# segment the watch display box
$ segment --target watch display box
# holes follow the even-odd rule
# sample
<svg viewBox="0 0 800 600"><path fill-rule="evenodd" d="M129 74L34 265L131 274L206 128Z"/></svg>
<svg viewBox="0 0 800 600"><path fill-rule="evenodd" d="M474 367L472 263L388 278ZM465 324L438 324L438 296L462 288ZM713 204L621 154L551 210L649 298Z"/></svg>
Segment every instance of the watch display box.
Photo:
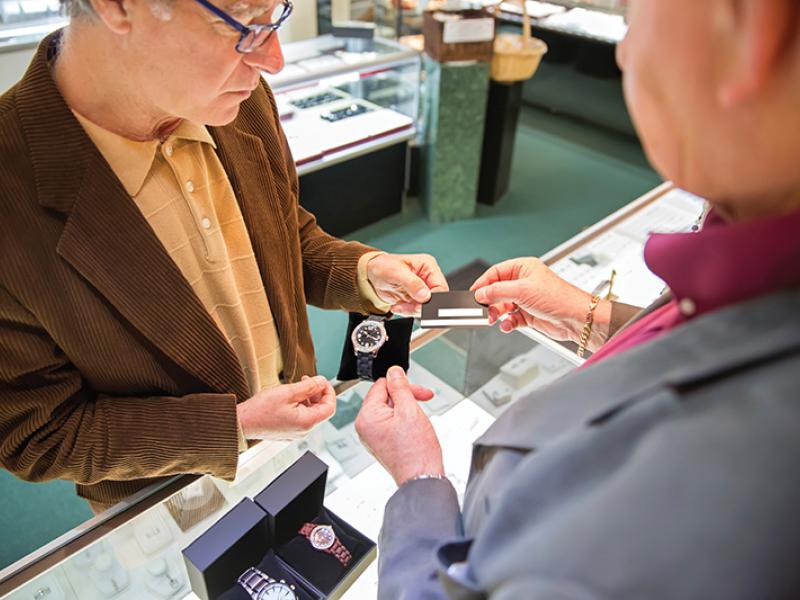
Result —
<svg viewBox="0 0 800 600"><path fill-rule="evenodd" d="M377 555L377 544L323 505L323 501L328 470L328 465L311 452L307 452L255 497L255 501L266 513L272 536L274 553L297 580L317 594L318 598L333 600L340 597ZM327 550L316 549L312 542L324 546L333 543Z"/></svg>
<svg viewBox="0 0 800 600"><path fill-rule="evenodd" d="M306 452L253 499L245 498L182 551L193 592L203 600L246 600L254 596L237 581L253 566L270 579L290 587L297 600L334 600L342 595L377 555L377 544L325 507L323 503L328 465L310 452Z"/></svg>
<svg viewBox="0 0 800 600"><path fill-rule="evenodd" d="M183 551L184 560L193 592L203 600L215 600L235 585L238 577L251 566L259 564L271 547L271 536L266 513L250 499L246 498L241 501L187 547Z"/></svg>

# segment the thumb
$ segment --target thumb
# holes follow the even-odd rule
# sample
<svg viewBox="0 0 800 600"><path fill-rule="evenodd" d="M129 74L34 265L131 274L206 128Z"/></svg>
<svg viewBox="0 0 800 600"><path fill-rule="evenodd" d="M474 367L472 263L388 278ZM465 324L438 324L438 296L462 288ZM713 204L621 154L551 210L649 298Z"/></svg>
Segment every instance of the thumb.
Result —
<svg viewBox="0 0 800 600"><path fill-rule="evenodd" d="M393 366L388 370L386 379L388 393L394 404L396 410L404 410L410 407L416 408L416 400L406 375L402 368L398 366Z"/></svg>
<svg viewBox="0 0 800 600"><path fill-rule="evenodd" d="M324 392L328 384L327 380L321 376L315 376L306 378L298 382L289 385L288 389L290 397L293 401L301 402L306 400L319 393Z"/></svg>
<svg viewBox="0 0 800 600"><path fill-rule="evenodd" d="M419 303L426 303L430 298L431 294L430 290L424 280L418 276L406 267L399 271L396 275L395 284L405 291L413 300Z"/></svg>

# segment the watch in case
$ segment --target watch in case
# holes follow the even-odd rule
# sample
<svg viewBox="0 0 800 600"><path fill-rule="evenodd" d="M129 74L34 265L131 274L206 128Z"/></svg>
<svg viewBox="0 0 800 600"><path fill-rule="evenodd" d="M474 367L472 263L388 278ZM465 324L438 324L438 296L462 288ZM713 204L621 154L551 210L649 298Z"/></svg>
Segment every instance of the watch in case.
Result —
<svg viewBox="0 0 800 600"><path fill-rule="evenodd" d="M298 532L307 538L314 549L322 551L332 555L345 567L351 562L352 556L350 552L337 538L331 525L320 525L312 523L305 523Z"/></svg>
<svg viewBox="0 0 800 600"><path fill-rule="evenodd" d="M278 581L267 575L255 567L250 567L237 578L237 583L244 588L253 600L299 600L294 591L296 586L288 584L283 580Z"/></svg>
<svg viewBox="0 0 800 600"><path fill-rule="evenodd" d="M352 330L351 339L356 357L357 376L361 379L373 381L373 362L379 350L389 339L384 325L386 317L378 315L371 315Z"/></svg>

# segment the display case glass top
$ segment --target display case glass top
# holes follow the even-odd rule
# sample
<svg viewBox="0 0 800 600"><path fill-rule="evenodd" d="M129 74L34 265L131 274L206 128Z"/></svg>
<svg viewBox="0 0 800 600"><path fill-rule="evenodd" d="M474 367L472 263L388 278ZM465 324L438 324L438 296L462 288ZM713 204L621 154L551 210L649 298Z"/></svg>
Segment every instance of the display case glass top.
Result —
<svg viewBox="0 0 800 600"><path fill-rule="evenodd" d="M345 80L354 73L359 74L375 69L385 70L397 65L409 64L419 64L419 52L396 42L380 38L371 39L355 38L339 38L329 34L311 39L283 44L285 64L283 70L275 74L264 74L265 78L273 90L277 92L323 81L340 76Z"/></svg>
<svg viewBox="0 0 800 600"><path fill-rule="evenodd" d="M336 37L326 35L313 39L284 45L285 67L280 73L263 75L275 94L280 119L300 175L394 144L410 140L416 135L419 110L420 57L418 52L390 40Z"/></svg>

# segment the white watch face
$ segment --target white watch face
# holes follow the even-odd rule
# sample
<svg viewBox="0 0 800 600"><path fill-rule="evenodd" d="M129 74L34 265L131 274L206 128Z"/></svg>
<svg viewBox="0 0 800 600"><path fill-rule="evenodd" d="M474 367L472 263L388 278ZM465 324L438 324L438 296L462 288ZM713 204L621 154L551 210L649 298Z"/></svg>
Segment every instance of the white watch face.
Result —
<svg viewBox="0 0 800 600"><path fill-rule="evenodd" d="M325 550L333 546L336 540L335 534L331 526L318 526L314 528L309 536L309 540L314 548L320 550Z"/></svg>
<svg viewBox="0 0 800 600"><path fill-rule="evenodd" d="M292 589L287 584L276 582L268 585L258 594L258 600L297 600L297 597Z"/></svg>
<svg viewBox="0 0 800 600"><path fill-rule="evenodd" d="M352 339L355 350L359 352L376 352L383 344L387 338L386 332L382 323L371 321L364 321L353 330Z"/></svg>

